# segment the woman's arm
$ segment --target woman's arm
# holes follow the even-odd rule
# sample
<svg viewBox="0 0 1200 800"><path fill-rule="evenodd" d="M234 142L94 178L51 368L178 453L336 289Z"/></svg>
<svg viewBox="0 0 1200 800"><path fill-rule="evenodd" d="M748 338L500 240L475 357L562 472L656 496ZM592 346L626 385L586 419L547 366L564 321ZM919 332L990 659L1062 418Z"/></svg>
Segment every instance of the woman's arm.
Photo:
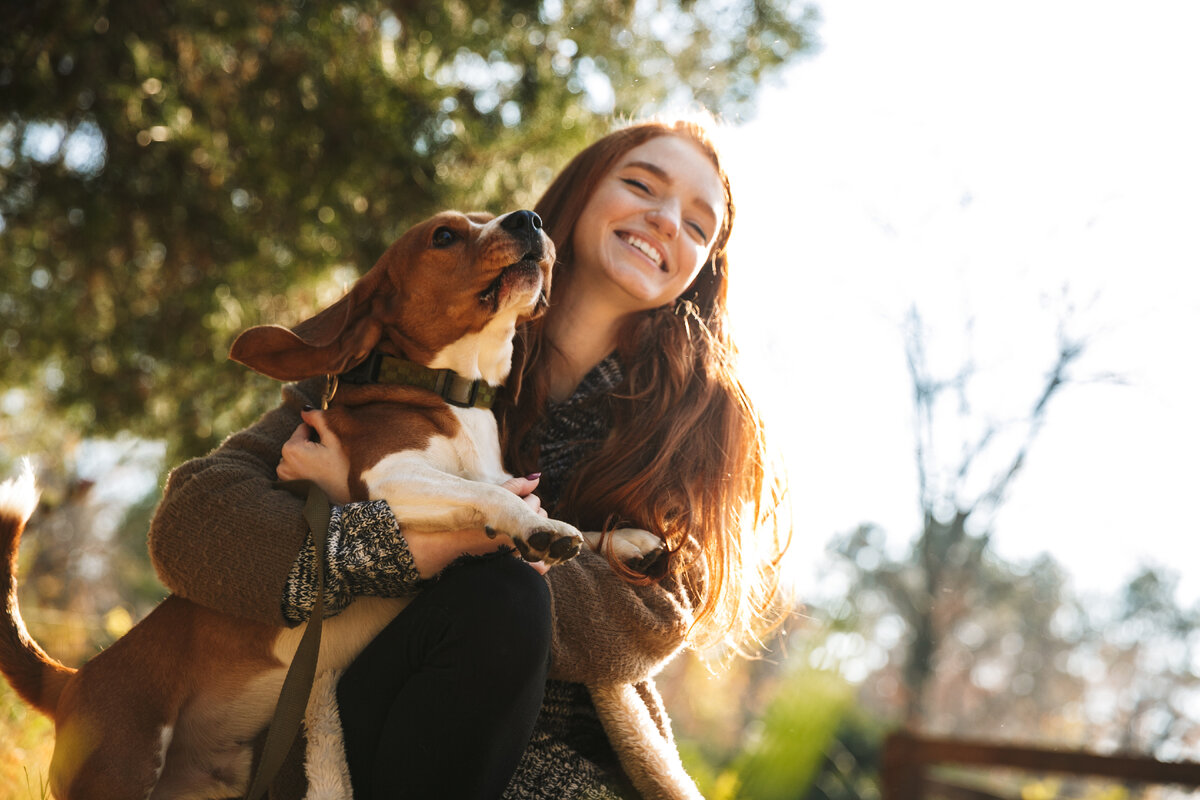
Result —
<svg viewBox="0 0 1200 800"><path fill-rule="evenodd" d="M220 611L275 625L286 625L280 606L286 581L308 532L303 516L303 499L274 486L281 447L300 423L301 407L313 402L320 385L318 381L284 388L284 404L263 416L257 423L230 438L209 455L186 462L171 473L149 531L149 550L160 579L174 593Z"/></svg>
<svg viewBox="0 0 1200 800"><path fill-rule="evenodd" d="M656 585L636 586L621 579L603 556L584 549L574 560L552 567L546 577L551 590L553 609L553 632L550 678L589 684L636 683L655 673L681 648L694 617L694 600L676 576L669 576Z"/></svg>
<svg viewBox="0 0 1200 800"><path fill-rule="evenodd" d="M398 597L412 594L451 563L464 555L482 555L513 544L504 535L488 536L482 528L458 531L430 531L410 530L402 534L394 511L384 499L349 503L349 456L322 412L307 407L301 414L303 421L284 444L276 474L283 480L309 480L320 486L334 503L326 543L324 607L327 615L337 614L358 596ZM295 625L308 619L316 599L315 546L309 534L288 577L282 602L284 619ZM523 497L533 510L544 515L537 497L531 494L538 482L525 478L512 478L502 486Z"/></svg>
<svg viewBox="0 0 1200 800"><path fill-rule="evenodd" d="M276 487L277 479L310 479L322 486L336 504L348 499L347 481L348 459L320 413L304 409L320 394L320 380L284 387L284 403L249 428L233 436L210 455L190 461L173 470L150 530L150 553L161 580L175 593L217 610L275 625L297 624L307 618L315 597L314 547L303 514L303 499ZM390 508L383 502L350 503L333 509L326 565L327 613L337 613L358 595L397 596L409 594L459 556L494 551L507 540L488 538L482 530L403 535ZM513 492L530 491L524 479L513 479ZM308 442L309 425L320 434L321 444Z"/></svg>

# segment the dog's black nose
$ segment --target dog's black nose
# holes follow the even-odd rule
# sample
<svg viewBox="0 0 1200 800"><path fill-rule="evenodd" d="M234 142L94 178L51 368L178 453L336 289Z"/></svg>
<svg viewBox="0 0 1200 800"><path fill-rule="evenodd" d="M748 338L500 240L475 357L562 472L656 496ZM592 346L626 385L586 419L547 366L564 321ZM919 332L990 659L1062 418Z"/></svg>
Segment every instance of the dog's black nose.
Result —
<svg viewBox="0 0 1200 800"><path fill-rule="evenodd" d="M504 217L501 223L502 228L513 232L539 230L543 227L542 219L535 213L527 210L520 210L512 212Z"/></svg>

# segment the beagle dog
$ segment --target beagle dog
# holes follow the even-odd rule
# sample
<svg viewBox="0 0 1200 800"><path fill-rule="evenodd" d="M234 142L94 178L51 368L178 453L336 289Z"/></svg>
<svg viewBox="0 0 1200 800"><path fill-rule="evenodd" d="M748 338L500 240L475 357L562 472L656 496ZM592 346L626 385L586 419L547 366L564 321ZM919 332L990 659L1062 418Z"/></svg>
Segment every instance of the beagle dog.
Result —
<svg viewBox="0 0 1200 800"><path fill-rule="evenodd" d="M509 374L515 326L546 304L555 249L535 213L518 211L499 217L445 211L417 225L399 238L341 300L295 327L261 326L244 331L232 345L231 358L277 380L294 381L329 375L327 421L351 458L350 488L355 499L386 499L403 529L454 530L479 527L511 537L524 559L552 564L574 557L581 545L609 548L629 564L647 564L662 546L649 532L631 529L585 536L568 524L542 516L500 484L510 477L503 468L490 397ZM6 605L0 620L0 668L21 697L54 720L57 733L49 784L58 800L227 798L245 793L253 762L252 743L266 727L305 626L285 630L223 614L172 595L129 632L76 671L49 657L26 632L16 600L16 557L21 532L37 501L31 474L0 486L0 551L6 558ZM407 600L363 597L324 623L317 672L343 669L405 605Z"/></svg>

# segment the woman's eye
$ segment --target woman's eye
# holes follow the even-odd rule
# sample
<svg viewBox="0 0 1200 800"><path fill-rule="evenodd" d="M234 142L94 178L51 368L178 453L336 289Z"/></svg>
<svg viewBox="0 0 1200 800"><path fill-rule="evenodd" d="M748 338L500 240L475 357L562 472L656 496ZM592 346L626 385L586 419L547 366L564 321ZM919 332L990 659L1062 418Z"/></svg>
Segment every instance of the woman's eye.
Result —
<svg viewBox="0 0 1200 800"><path fill-rule="evenodd" d="M697 223L687 223L690 228L702 243L707 243L708 240L708 236L704 229Z"/></svg>
<svg viewBox="0 0 1200 800"><path fill-rule="evenodd" d="M648 193L650 192L648 185L639 180L631 178L623 178L623 182L643 192Z"/></svg>
<svg viewBox="0 0 1200 800"><path fill-rule="evenodd" d="M446 248L453 244L458 238L454 231L446 227L439 227L434 232L432 238L432 245L436 248Z"/></svg>

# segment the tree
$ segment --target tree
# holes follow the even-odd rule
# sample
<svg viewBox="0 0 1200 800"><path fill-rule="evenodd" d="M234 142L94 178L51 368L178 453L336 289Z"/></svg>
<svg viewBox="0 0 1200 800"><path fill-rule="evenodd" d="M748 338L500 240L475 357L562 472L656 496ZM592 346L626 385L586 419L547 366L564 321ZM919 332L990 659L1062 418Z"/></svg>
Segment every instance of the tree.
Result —
<svg viewBox="0 0 1200 800"><path fill-rule="evenodd" d="M1196 713L1199 606L1177 603L1178 576L1160 568L1145 567L1109 598L1076 596L1062 568L1046 554L1028 563L1009 563L992 549L992 522L1029 458L1053 401L1066 387L1090 381L1121 382L1115 375L1079 375L1086 340L1067 334L1067 319L1061 320L1055 351L1022 412L1007 420L996 415L996 396L977 392L981 370L970 358L950 373L936 374L927 351L928 335L919 314L911 312L906 333L906 351L914 401L914 443L922 524L907 551L897 552L880 526L867 523L837 538L831 546L831 568L843 578L829 597L811 599L810 614L825 625L824 643L809 655L812 665L836 670L859 685L859 707L845 716L808 796L815 800L869 797L879 792L869 779L879 768L880 720L917 727L926 733L1153 755L1162 759L1194 758L1200 720ZM1035 786L1045 796L1084 796L1086 781ZM996 776L989 792L1003 796L1024 791L1021 775ZM1139 787L1109 787L1111 796L1140 793Z"/></svg>
<svg viewBox="0 0 1200 800"><path fill-rule="evenodd" d="M1047 555L1023 565L1004 562L991 548L991 523L1026 463L1055 397L1067 386L1091 380L1118 381L1113 375L1081 376L1076 368L1087 347L1084 339L1068 335L1065 321L1059 325L1058 346L1022 417L1001 421L972 393L979 368L969 361L947 377L935 376L926 353L926 333L916 310L909 316L906 353L913 392L917 473L922 526L907 553L898 556L889 551L885 530L868 523L837 539L832 549L848 577L846 591L827 612L890 653L868 684L866 702L926 731L1083 745L1107 741L1111 746L1177 758L1179 745L1194 735L1198 721L1189 712L1195 697L1196 611L1175 604L1176 579L1148 568L1130 580L1113 607L1073 596L1062 569ZM1098 702L1108 710L1096 716Z"/></svg>
<svg viewBox="0 0 1200 800"><path fill-rule="evenodd" d="M67 552L90 530L87 482L69 463L82 437L130 435L169 443L160 466L203 451L277 402L278 386L225 361L229 343L240 329L263 322L293 323L340 293L411 223L445 206L500 211L529 205L569 156L620 118L696 101L734 121L749 114L759 85L810 48L816 15L792 0L579 0L448 0L435 4L390 0L163 3L146 0L25 0L0 4L0 469L10 476L14 456L31 451L56 464L40 472L47 489L24 587L52 606L83 596L91 601L79 652L53 648L70 661L112 637L91 619L117 607L110 587L77 582L98 574ZM105 542L86 551L144 553L146 505L141 505ZM138 572L115 560L98 573L121 584L121 607L139 608L129 585L149 579L144 559ZM0 796L20 791L4 780L8 763L0 764Z"/></svg>
<svg viewBox="0 0 1200 800"><path fill-rule="evenodd" d="M202 451L269 405L277 389L225 361L229 341L239 329L263 321L291 322L339 292L412 222L442 207L503 209L529 204L567 156L603 129L612 115L637 115L670 102L698 100L735 117L747 113L759 82L810 46L814 14L786 0L641 4L611 0L569 3L522 0L454 0L433 6L401 0L325 4L286 0L249 4L221 0L200 4L34 0L0 13L0 381L26 390L73 427L108 433L124 430L169 440L172 460Z"/></svg>
<svg viewBox="0 0 1200 800"><path fill-rule="evenodd" d="M843 540L839 550L850 561L866 563L875 560L876 567L857 573L864 586L881 592L908 631L903 664L904 719L910 724L922 723L928 715L939 648L975 610L997 600L988 593L1012 591L1011 581L989 582L983 579L995 562L989 563L990 519L1003 503L1045 422L1050 402L1071 380L1070 369L1086 349L1083 341L1069 336L1061 325L1056 356L1024 418L1000 423L985 418L982 424L949 426L941 412L949 400L956 404L959 421L970 421L974 412L968 390L977 366L969 361L948 379L934 376L926 359L925 336L918 311L910 312L906 344L907 362L913 390L917 476L922 528L906 560L888 560L872 526L865 526ZM942 426L953 428L948 447L943 440ZM957 451L957 457L945 458L945 451Z"/></svg>
<svg viewBox="0 0 1200 800"><path fill-rule="evenodd" d="M1200 658L1200 606L1183 607L1176 599L1180 575L1167 569L1143 565L1124 587L1110 613L1091 613L1090 624L1103 635L1095 637L1088 652L1079 654L1095 695L1106 700L1110 708L1109 722L1098 733L1105 743L1123 751L1146 752L1163 759L1196 758L1194 749L1200 730L1196 701L1200 696L1200 675L1196 674ZM1193 752L1188 754L1183 743L1189 743Z"/></svg>

